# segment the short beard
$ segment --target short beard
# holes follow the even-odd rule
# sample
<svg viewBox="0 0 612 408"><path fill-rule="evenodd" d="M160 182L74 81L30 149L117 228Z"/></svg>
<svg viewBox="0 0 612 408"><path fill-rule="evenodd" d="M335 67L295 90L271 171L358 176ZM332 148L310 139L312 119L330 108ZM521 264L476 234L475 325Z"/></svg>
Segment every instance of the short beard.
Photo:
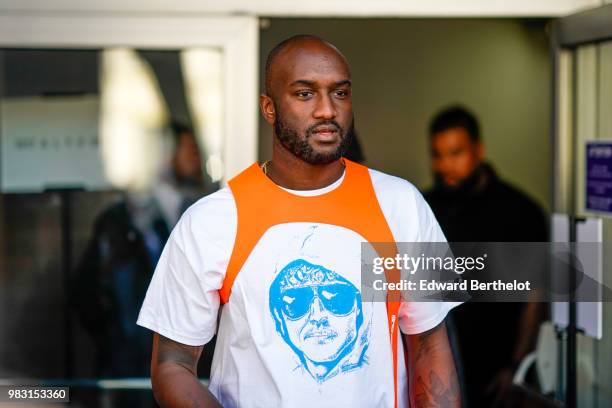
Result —
<svg viewBox="0 0 612 408"><path fill-rule="evenodd" d="M295 156L312 165L322 165L329 164L341 158L345 153L351 141L354 131L354 120L352 119L348 129L343 129L335 120L327 120L321 121L309 127L305 132L305 138L301 139L297 131L286 124L278 110L276 110L277 114L274 124L275 135L283 146ZM314 129L322 125L335 126L340 136L340 142L338 146L334 151L327 153L316 152L308 142L309 138L314 134Z"/></svg>

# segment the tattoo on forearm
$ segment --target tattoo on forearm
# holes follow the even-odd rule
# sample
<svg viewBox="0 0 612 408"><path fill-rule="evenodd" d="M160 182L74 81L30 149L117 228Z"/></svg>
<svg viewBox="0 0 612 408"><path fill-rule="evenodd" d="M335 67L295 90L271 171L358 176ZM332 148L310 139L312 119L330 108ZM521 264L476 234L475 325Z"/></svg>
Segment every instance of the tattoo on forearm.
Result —
<svg viewBox="0 0 612 408"><path fill-rule="evenodd" d="M454 375L450 375L448 379L448 387L434 370L430 370L428 381L425 381L421 375L417 378L415 386L415 400L416 408L446 408L455 407L460 400L460 392L458 384Z"/></svg>
<svg viewBox="0 0 612 408"><path fill-rule="evenodd" d="M430 340L432 336L440 328L435 328L422 334L417 337L418 344L414 358L414 361L417 362L423 358L423 357L428 355L435 347L435 343Z"/></svg>
<svg viewBox="0 0 612 408"><path fill-rule="evenodd" d="M460 406L460 389L448 342L445 326L442 324L435 328L419 335L415 335L411 339L412 363L415 370L412 384L413 402L416 408L454 408Z"/></svg>

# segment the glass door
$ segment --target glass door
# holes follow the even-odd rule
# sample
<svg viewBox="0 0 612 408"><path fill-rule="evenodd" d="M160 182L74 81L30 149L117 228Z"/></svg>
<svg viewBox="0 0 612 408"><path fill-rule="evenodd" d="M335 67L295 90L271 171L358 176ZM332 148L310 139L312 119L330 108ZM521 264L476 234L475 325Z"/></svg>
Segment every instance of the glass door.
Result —
<svg viewBox="0 0 612 408"><path fill-rule="evenodd" d="M152 407L149 375L151 334L134 324L154 267L170 231L187 206L224 185L227 180L257 159L258 20L253 17L150 17L133 15L43 16L23 14L0 14L0 385L24 384L70 386L71 402L77 406ZM211 347L204 352L199 372L205 381L212 356Z"/></svg>
<svg viewBox="0 0 612 408"><path fill-rule="evenodd" d="M605 169L612 160L607 158L612 149L612 4L563 18L556 22L553 33L552 53L554 60L555 93L553 130L555 174L553 184L555 213L569 217L569 230L567 234L572 241L580 240L575 231L587 222L597 225L596 232L589 240L598 240L602 246L601 272L603 285L608 288L612 286L612 181L607 181L608 175L593 175L593 169ZM588 304L578 301L574 323L558 326L562 346L558 366L560 370L557 385L557 394L568 407L595 408L612 406L612 304L608 301L598 304ZM586 329L579 313L588 307L591 330ZM576 322L577 330L575 337L571 325Z"/></svg>

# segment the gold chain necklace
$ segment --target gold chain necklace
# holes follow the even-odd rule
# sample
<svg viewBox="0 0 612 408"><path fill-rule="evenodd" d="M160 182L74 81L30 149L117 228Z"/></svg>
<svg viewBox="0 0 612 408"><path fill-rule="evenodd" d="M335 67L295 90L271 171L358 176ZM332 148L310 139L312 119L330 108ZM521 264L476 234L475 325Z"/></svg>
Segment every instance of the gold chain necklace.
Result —
<svg viewBox="0 0 612 408"><path fill-rule="evenodd" d="M270 161L265 161L267 162L264 162L261 168L262 168L262 170L267 177L268 174L268 169L267 167L269 162L270 164Z"/></svg>
<svg viewBox="0 0 612 408"><path fill-rule="evenodd" d="M269 160L267 161L265 161L261 167L262 170L265 175L268 176L268 164L272 162ZM346 166L343 159L341 162L343 170L347 167Z"/></svg>

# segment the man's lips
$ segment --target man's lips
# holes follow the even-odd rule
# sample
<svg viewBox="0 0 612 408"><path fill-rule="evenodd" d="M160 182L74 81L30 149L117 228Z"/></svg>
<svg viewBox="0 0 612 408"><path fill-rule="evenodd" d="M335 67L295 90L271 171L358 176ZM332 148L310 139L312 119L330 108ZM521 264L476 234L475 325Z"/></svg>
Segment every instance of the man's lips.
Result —
<svg viewBox="0 0 612 408"><path fill-rule="evenodd" d="M332 126L326 126L322 127L319 127L315 129L314 128L313 135L317 137L318 140L323 141L335 141L336 137L338 133L338 129L336 127Z"/></svg>
<svg viewBox="0 0 612 408"><path fill-rule="evenodd" d="M328 132L335 132L339 129L337 127L332 125L333 126L322 126L316 127L313 131L315 132L313 133Z"/></svg>

